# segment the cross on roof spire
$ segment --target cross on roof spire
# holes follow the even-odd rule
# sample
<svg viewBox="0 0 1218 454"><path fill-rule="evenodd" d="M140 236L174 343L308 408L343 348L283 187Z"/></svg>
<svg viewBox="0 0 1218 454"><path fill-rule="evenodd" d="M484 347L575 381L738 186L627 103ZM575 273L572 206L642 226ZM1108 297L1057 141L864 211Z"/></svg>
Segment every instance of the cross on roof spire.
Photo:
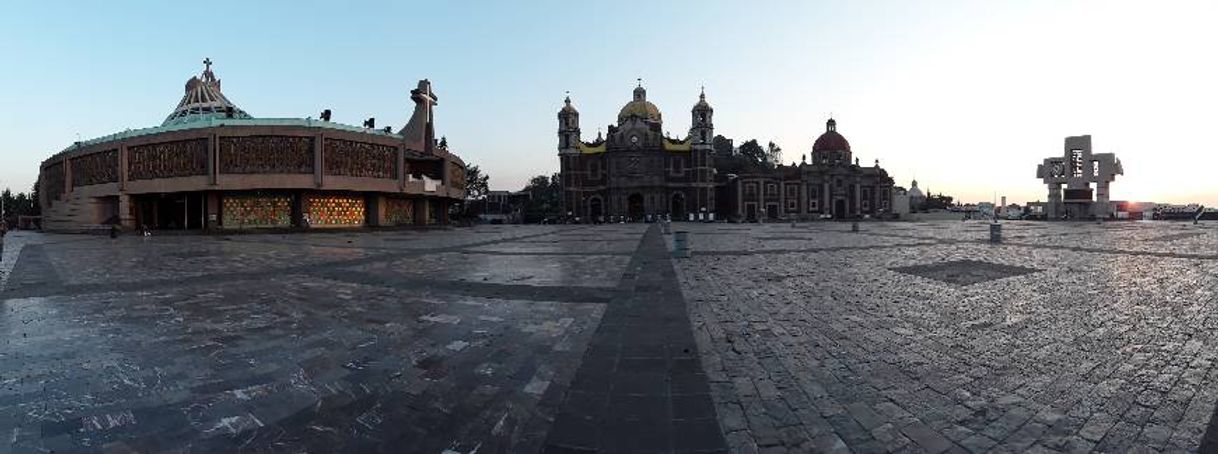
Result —
<svg viewBox="0 0 1218 454"><path fill-rule="evenodd" d="M209 59L211 58L206 58L202 61L205 65L205 71L210 71L210 67L213 62Z"/></svg>
<svg viewBox="0 0 1218 454"><path fill-rule="evenodd" d="M641 83L642 79L641 78L637 78L639 88L640 86L641 88Z"/></svg>

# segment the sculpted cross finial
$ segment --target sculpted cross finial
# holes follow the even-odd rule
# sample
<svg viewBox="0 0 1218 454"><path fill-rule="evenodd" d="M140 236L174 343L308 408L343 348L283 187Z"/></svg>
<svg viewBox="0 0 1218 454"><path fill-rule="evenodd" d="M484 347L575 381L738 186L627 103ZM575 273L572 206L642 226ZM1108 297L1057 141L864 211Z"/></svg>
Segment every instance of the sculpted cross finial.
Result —
<svg viewBox="0 0 1218 454"><path fill-rule="evenodd" d="M639 88L640 86L641 88L641 80L642 80L641 78L637 78Z"/></svg>
<svg viewBox="0 0 1218 454"><path fill-rule="evenodd" d="M210 67L212 64L212 60L211 62L210 58L205 58L203 62L205 65L205 71L210 71Z"/></svg>

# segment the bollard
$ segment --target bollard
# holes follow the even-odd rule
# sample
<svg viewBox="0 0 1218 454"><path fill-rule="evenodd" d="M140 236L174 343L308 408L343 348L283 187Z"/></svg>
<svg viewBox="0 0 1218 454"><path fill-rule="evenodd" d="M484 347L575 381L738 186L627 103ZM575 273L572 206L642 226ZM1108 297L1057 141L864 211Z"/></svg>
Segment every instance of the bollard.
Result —
<svg viewBox="0 0 1218 454"><path fill-rule="evenodd" d="M1002 239L1002 225L998 223L991 223L990 226L990 243L1001 243Z"/></svg>
<svg viewBox="0 0 1218 454"><path fill-rule="evenodd" d="M674 237L674 245L673 256L677 258L689 258L691 255L690 247L688 239L688 232L684 231L676 231Z"/></svg>
<svg viewBox="0 0 1218 454"><path fill-rule="evenodd" d="M853 221L852 224L851 231L854 232L859 232L859 225L857 221Z"/></svg>

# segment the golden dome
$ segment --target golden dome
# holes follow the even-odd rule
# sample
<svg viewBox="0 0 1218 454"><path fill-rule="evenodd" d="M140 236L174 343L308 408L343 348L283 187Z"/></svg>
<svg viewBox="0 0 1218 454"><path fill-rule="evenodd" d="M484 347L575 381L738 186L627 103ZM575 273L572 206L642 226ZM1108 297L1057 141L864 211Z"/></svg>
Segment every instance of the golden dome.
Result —
<svg viewBox="0 0 1218 454"><path fill-rule="evenodd" d="M650 102L643 100L637 100L627 103L620 111L618 117L619 123L623 122L628 118L633 115L641 118L659 122L661 121L661 114L658 108Z"/></svg>

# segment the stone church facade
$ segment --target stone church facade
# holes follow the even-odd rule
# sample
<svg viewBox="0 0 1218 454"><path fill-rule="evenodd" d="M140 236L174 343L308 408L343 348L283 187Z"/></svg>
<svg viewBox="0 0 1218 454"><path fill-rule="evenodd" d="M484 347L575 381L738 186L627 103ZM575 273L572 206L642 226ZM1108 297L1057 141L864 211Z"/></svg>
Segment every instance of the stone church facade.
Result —
<svg viewBox="0 0 1218 454"><path fill-rule="evenodd" d="M608 134L587 142L582 139L578 113L568 97L558 114L558 139L564 208L568 215L591 221L618 219L643 220L669 214L675 219L688 219L691 214L713 212L716 206L714 165L711 142L713 135L713 110L702 95L691 111L692 123L687 136L683 138L668 137L663 132L662 115L658 108L646 99L646 91L641 85L633 91L633 99L620 109L616 125L609 125Z"/></svg>
<svg viewBox="0 0 1218 454"><path fill-rule="evenodd" d="M579 115L568 96L558 114L558 146L565 213L582 221L645 220L667 215L676 220L710 219L771 220L812 219L816 218L855 219L865 217L884 217L891 214L894 181L876 160L874 166L860 166L844 136L837 132L836 120L828 119L825 132L813 144L811 160L742 174L717 174L715 166L713 112L703 92L691 110L691 128L683 139L664 135L660 109L646 99L646 91L641 85L634 90L633 99L621 108L615 125L609 125L608 134L589 141L582 140Z"/></svg>
<svg viewBox="0 0 1218 454"><path fill-rule="evenodd" d="M886 217L892 213L893 180L875 159L873 166L860 165L858 158L854 158L849 142L837 130L836 120L830 118L826 123L826 131L814 142L810 163L806 159L796 165L780 165L771 170L740 175L726 179L724 189L728 202L720 208L727 216L750 221L763 219L778 220L826 218L839 219L855 219L865 217Z"/></svg>

